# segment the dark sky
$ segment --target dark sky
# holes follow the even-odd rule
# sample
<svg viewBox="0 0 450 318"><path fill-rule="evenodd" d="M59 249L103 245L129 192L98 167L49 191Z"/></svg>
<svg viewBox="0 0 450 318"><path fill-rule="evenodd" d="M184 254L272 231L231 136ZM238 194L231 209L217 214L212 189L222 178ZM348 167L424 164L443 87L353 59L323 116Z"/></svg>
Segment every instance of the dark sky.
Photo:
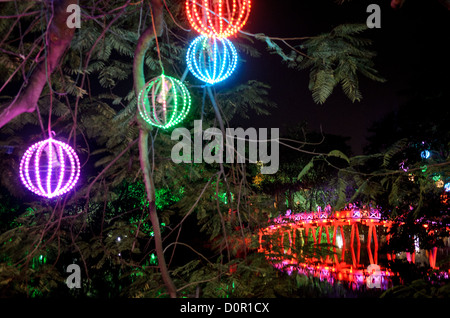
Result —
<svg viewBox="0 0 450 318"><path fill-rule="evenodd" d="M365 23L369 14L365 10L370 3L380 4L381 10L381 29L369 30L361 35L375 41L371 48L379 54L375 57L376 68L388 82L380 83L361 77L360 88L363 95L363 101L353 103L343 94L340 87L336 88L331 98L323 105L315 104L308 89L309 70L299 71L290 69L282 63L280 56L264 53L262 58L255 59L245 56L246 62L238 70L240 80L256 79L271 85L270 98L278 104L278 108L268 117L258 117L252 114L252 120L237 123L245 127L280 127L307 121L311 130L318 130L321 125L324 132L351 137L350 143L355 154L361 154L369 127L388 113L396 110L410 98L411 82L422 76L436 76L443 75L448 77L443 79L450 83L448 76L450 56L450 12L440 4L438 0L407 0L401 10L392 10L389 0L377 1L354 0L341 6L331 0L254 0L253 10L245 30L252 33L261 33L275 37L293 37L312 36L325 32L342 23ZM261 51L265 53L264 43L254 43Z"/></svg>

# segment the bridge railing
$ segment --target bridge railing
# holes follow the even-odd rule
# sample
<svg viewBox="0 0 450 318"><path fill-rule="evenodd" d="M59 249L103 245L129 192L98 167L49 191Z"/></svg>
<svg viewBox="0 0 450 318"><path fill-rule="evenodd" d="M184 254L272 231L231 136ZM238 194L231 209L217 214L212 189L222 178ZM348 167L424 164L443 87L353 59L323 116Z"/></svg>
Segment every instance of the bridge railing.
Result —
<svg viewBox="0 0 450 318"><path fill-rule="evenodd" d="M306 223L321 221L342 220L342 221L353 220L358 220L363 219L381 221L381 213L379 209L351 209L347 210L344 210L332 212L323 211L313 212L307 212L291 214L290 215L278 216L270 221L277 224L282 224L295 223L299 222Z"/></svg>

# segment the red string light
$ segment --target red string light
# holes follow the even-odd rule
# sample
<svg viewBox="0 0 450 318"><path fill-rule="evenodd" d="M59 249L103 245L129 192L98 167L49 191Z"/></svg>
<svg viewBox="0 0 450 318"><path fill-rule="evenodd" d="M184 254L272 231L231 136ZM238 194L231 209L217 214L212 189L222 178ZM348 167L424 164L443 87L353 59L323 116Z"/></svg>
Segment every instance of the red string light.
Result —
<svg viewBox="0 0 450 318"><path fill-rule="evenodd" d="M192 28L201 34L209 37L226 38L236 34L247 23L251 8L251 0L186 0L186 9L188 18Z"/></svg>

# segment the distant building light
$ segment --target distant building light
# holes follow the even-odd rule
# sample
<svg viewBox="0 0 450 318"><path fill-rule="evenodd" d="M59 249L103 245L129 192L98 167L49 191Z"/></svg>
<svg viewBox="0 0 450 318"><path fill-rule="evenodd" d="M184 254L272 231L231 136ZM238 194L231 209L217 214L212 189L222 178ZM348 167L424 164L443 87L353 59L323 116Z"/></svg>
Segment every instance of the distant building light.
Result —
<svg viewBox="0 0 450 318"><path fill-rule="evenodd" d="M431 155L430 151L426 150L425 150L421 152L421 157L424 159L428 159Z"/></svg>

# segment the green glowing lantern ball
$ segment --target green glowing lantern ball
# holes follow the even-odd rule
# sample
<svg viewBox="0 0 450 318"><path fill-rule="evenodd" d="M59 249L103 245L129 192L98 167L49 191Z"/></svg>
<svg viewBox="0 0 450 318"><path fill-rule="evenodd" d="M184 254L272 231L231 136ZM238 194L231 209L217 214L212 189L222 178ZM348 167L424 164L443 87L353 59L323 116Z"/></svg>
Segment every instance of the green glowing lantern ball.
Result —
<svg viewBox="0 0 450 318"><path fill-rule="evenodd" d="M138 99L138 108L140 116L149 124L163 129L168 129L175 126L185 119L190 109L191 103L191 98L188 90L182 82L172 77L162 74L162 75L153 79L146 84L139 94Z"/></svg>

